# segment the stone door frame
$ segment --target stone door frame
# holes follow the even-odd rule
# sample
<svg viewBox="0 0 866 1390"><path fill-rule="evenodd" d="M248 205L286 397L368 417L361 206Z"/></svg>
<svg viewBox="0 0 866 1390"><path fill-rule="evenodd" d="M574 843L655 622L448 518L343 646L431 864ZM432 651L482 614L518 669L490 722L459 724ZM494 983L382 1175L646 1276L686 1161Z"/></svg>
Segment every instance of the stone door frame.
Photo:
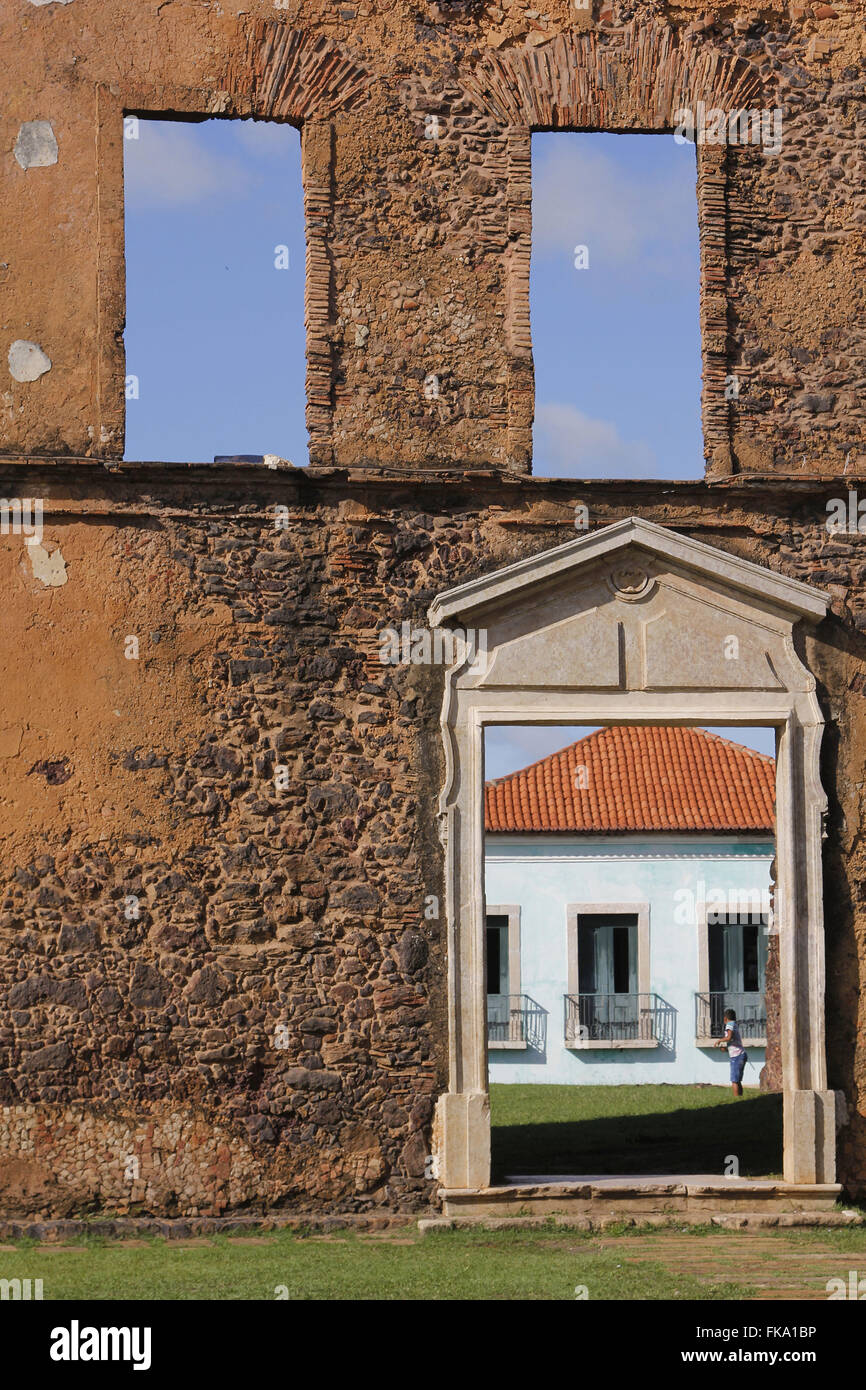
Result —
<svg viewBox="0 0 866 1390"><path fill-rule="evenodd" d="M835 1182L835 1093L828 1090L824 1014L825 985L821 849L826 798L820 784L819 757L824 723L812 678L796 654L792 633L796 621L824 617L829 602L821 592L639 519L632 518L444 593L430 607L433 626L455 618L470 627L492 616L494 640L481 675L464 664L448 671L442 715L447 774L439 808L445 850L448 965L449 1088L438 1101L434 1138L439 1180L446 1190L479 1190L490 1185L490 1126L484 957L484 729L491 724L643 724L772 726L778 731L776 786L776 925L779 947L785 1182L817 1185ZM523 679L496 683L496 623L539 584L554 594L558 575L566 585L580 579L581 566L636 558L661 574L668 561L706 587L716 606L720 592L732 598L730 623L754 620L765 625L779 689L654 690L630 688L600 692L564 686L561 664L554 676L533 658ZM786 660L785 682L777 677Z"/></svg>

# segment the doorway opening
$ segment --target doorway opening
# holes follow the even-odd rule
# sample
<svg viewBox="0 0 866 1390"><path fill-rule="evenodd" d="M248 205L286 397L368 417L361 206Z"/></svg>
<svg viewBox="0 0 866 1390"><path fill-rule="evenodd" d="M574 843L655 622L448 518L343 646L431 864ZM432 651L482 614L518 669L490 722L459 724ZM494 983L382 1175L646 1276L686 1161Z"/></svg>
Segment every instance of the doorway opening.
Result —
<svg viewBox="0 0 866 1390"><path fill-rule="evenodd" d="M775 729L717 727L488 725L485 729L485 835L484 865L488 1075L491 1103L491 1166L493 1183L606 1174L688 1174L708 1178L780 1178L782 1170L782 1114L777 1035L769 1038L774 1064L767 1068L768 1016L778 1034L778 970L774 951L772 870L775 856ZM724 1046L728 1014L733 1012L746 1057L742 1100L732 1094L731 1058Z"/></svg>
<svg viewBox="0 0 866 1390"><path fill-rule="evenodd" d="M771 759L764 757L771 791L775 780L774 833L764 831L774 863L772 925L778 960L778 1034L783 1093L783 1177L792 1201L803 1185L820 1185L819 1200L835 1200L835 1094L827 1085L821 838L827 804L818 771L823 722L813 677L801 659L799 624L823 619L830 601L821 591L634 515L438 594L428 611L434 628L453 622L484 635L484 663L461 661L447 671L441 716L447 769L438 809L447 862L449 1085L437 1104L434 1144L444 1188L463 1204L490 1183L490 1121L485 899L485 732L491 725L592 727L600 744L618 728L650 741L663 727L711 758L713 727L776 729L775 779ZM637 994L658 995L652 1027L660 1045L677 1004L640 971L653 966L637 910ZM600 906L592 895L571 901L568 995L580 995L580 917ZM644 798L660 812L673 805L668 776L642 781ZM575 1025L584 1041L610 1049L610 1039L595 1039L578 1003ZM604 911L633 918L637 907L619 892ZM709 934L700 933L706 944L706 989L695 992L710 995ZM704 777L693 788L698 805L708 806ZM720 914L729 906L707 892L707 904ZM547 1009L521 975L521 992ZM533 806L530 787L510 807ZM633 825L610 822L606 829L639 833ZM503 897L498 913L520 903ZM735 978L713 976L729 990ZM674 818L666 833L684 830ZM712 1006L702 1026L713 1028Z"/></svg>

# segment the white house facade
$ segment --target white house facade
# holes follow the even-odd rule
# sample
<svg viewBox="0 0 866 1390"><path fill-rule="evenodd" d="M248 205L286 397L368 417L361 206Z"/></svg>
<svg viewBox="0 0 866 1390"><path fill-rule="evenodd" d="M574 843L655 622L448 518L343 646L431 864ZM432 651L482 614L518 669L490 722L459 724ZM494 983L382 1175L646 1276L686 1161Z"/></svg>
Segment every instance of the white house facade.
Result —
<svg viewBox="0 0 866 1390"><path fill-rule="evenodd" d="M726 1054L715 1048L725 1007L734 1007L747 1042L746 1086L756 1085L765 1059L766 1021L765 971L770 921L766 905L773 845L734 837L701 842L687 837L521 837L490 836L487 841L488 1035L490 1081L572 1084L698 1083L729 1084Z"/></svg>
<svg viewBox="0 0 866 1390"><path fill-rule="evenodd" d="M727 1056L715 1046L723 1034L723 1011L734 1008L748 1048L746 1084L756 1085L766 1054L766 964L771 931L771 886L774 760L699 729L613 727L602 730L486 788L485 873L489 1080L493 1082L608 1084L651 1082L728 1084Z"/></svg>

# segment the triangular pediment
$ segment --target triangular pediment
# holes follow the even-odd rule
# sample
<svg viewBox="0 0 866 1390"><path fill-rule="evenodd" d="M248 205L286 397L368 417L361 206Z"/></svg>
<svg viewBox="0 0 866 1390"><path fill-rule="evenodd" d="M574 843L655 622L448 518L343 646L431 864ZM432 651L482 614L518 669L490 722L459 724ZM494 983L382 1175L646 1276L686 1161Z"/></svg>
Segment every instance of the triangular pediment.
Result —
<svg viewBox="0 0 866 1390"><path fill-rule="evenodd" d="M642 518L631 517L444 591L430 604L429 617L434 626L456 616L465 622L501 599L516 599L518 595L595 564L606 559L613 562L617 552L638 549L692 571L710 581L715 580L757 601L815 620L824 617L830 601L819 589L776 573Z"/></svg>
<svg viewBox="0 0 866 1390"><path fill-rule="evenodd" d="M720 689L770 692L803 688L807 675L793 651L792 624L803 618L815 621L825 615L829 601L822 592L640 518L629 518L446 591L431 604L429 619L434 626L449 623L482 632L486 658L457 679L486 687L582 689L599 691Z"/></svg>

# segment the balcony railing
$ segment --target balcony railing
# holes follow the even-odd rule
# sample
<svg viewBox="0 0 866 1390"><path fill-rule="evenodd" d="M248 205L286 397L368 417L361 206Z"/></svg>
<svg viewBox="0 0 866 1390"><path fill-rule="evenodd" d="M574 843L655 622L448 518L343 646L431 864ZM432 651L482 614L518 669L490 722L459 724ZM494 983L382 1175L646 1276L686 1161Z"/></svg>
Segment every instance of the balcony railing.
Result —
<svg viewBox="0 0 866 1390"><path fill-rule="evenodd" d="M575 1047L609 1044L623 1044L672 1047L675 1033L675 1009L655 993L584 994L564 996L566 1046Z"/></svg>
<svg viewBox="0 0 866 1390"><path fill-rule="evenodd" d="M526 1047L543 1052L546 1044L546 1027L547 1011L527 995L499 995L487 994L488 1038L488 1047Z"/></svg>
<svg viewBox="0 0 866 1390"><path fill-rule="evenodd" d="M724 1012L730 1008L734 1009L740 1033L745 1043L765 1042L767 1026L765 996L759 992L718 991L695 995L696 1013L696 1037L701 1038L722 1039L725 1031Z"/></svg>

